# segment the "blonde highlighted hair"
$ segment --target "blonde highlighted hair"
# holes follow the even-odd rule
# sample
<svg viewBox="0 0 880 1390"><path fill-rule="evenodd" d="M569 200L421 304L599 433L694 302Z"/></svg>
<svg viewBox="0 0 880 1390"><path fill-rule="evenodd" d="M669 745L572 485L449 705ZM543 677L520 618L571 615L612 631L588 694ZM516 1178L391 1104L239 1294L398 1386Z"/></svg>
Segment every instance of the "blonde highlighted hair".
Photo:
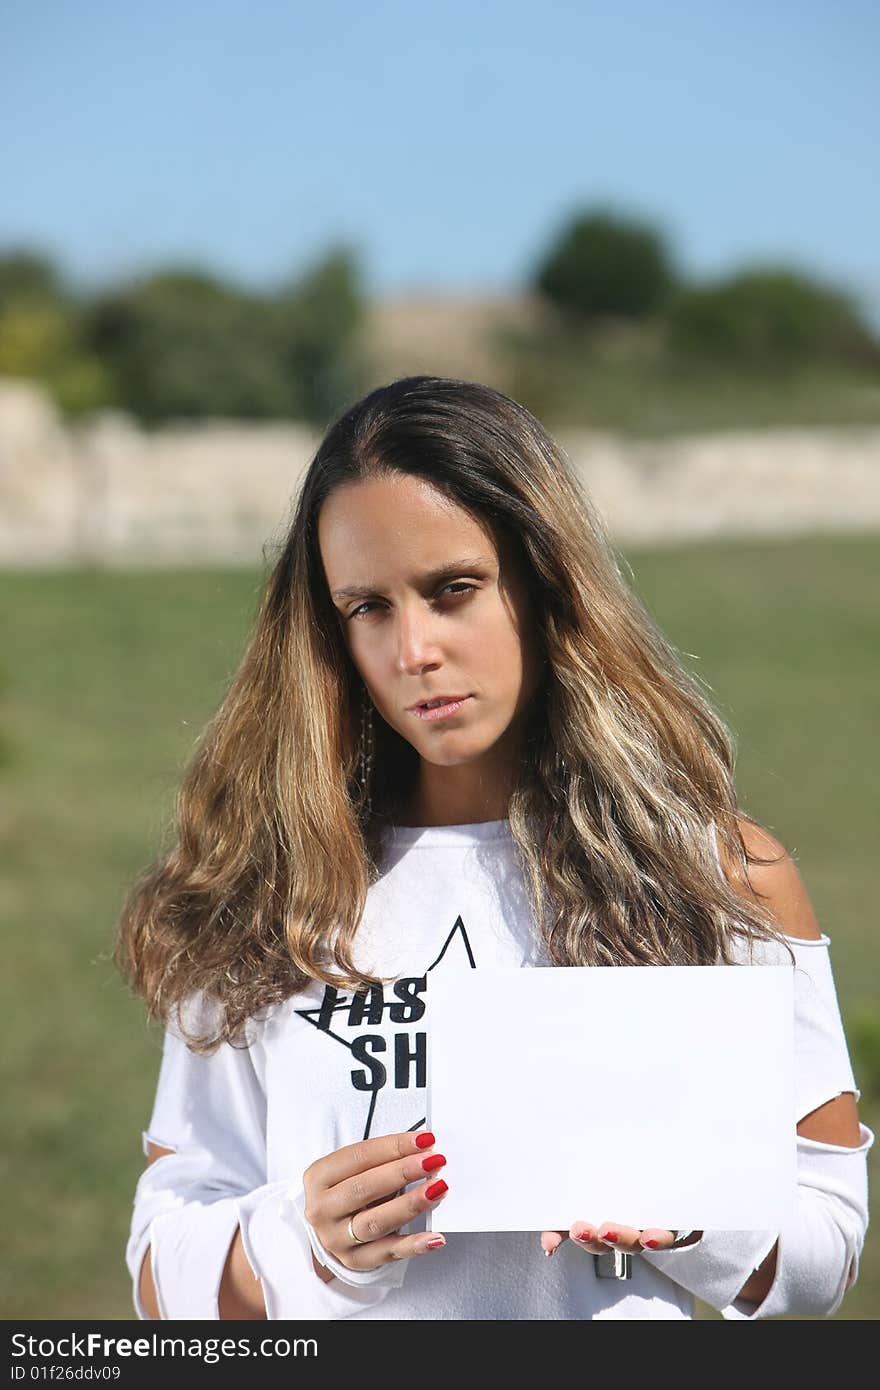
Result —
<svg viewBox="0 0 880 1390"><path fill-rule="evenodd" d="M218 1005L215 1033L189 1040L197 1052L241 1039L247 1019L319 979L353 991L383 982L356 969L351 952L369 888L381 872L381 833L404 805L419 767L416 751L374 711L375 739L368 785L361 773L360 732L365 687L346 649L324 575L316 532L321 506L336 489L377 475L402 473L421 478L517 549L532 589L546 664L508 812L538 930L558 965L732 964L734 937L785 941L769 910L735 892L717 868L711 826L740 876L761 859L747 852L737 821L733 739L701 679L690 673L629 584L599 516L561 448L523 406L486 384L416 375L377 388L346 410L327 430L302 482L291 523L267 580L243 659L222 704L204 730L179 787L171 843L131 886L118 921L114 960L155 1021L166 1027L171 1010L197 989Z"/></svg>

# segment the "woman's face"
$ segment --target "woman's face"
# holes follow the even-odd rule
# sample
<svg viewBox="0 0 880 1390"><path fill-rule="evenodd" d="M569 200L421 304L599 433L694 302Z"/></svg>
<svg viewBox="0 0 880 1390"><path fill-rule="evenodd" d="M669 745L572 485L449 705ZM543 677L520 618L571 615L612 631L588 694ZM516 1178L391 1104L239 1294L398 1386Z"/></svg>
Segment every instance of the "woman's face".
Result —
<svg viewBox="0 0 880 1390"><path fill-rule="evenodd" d="M514 546L503 543L500 555L490 533L427 482L403 473L339 487L325 502L318 518L318 540L327 582L348 651L382 717L420 753L423 763L436 770L433 786L435 803L439 771L471 767L480 773L476 780L449 775L445 784L463 809L470 793L484 806L512 768L518 734L543 671L542 643L533 628L528 585ZM439 695L467 696L458 713L433 721L418 717L413 705Z"/></svg>

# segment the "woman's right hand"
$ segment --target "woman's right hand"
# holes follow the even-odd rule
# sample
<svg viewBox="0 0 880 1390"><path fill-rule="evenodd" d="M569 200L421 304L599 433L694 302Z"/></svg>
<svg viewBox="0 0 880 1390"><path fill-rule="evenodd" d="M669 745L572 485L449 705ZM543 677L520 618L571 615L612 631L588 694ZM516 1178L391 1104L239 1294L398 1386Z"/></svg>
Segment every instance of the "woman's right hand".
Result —
<svg viewBox="0 0 880 1390"><path fill-rule="evenodd" d="M445 1238L430 1230L402 1236L399 1228L429 1208L437 1206L448 1186L435 1175L446 1162L445 1156L433 1152L435 1139L432 1133L407 1131L370 1138L351 1144L313 1162L303 1173L304 1214L324 1248L346 1267L355 1270L370 1270L390 1261L424 1254L445 1244ZM424 1179L423 1183L404 1192L403 1186ZM349 1219L358 1240L352 1240L348 1227Z"/></svg>

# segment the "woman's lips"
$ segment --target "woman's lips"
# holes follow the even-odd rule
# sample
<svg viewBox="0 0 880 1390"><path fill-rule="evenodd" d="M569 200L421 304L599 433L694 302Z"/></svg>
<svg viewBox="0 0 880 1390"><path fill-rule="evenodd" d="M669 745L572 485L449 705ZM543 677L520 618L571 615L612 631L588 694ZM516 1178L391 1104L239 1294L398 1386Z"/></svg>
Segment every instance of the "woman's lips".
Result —
<svg viewBox="0 0 880 1390"><path fill-rule="evenodd" d="M462 699L428 709L417 706L413 707L412 712L419 718L423 720L435 720L449 718L458 713L470 697L465 695Z"/></svg>

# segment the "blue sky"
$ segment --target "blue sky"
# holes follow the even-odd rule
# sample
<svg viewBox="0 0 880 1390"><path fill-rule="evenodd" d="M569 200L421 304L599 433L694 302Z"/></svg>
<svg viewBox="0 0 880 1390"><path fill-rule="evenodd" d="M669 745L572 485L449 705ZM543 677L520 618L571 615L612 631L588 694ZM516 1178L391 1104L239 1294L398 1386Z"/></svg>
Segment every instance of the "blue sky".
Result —
<svg viewBox="0 0 880 1390"><path fill-rule="evenodd" d="M0 6L1 248L27 244L51 253L75 280L88 287L167 263L198 263L261 289L301 272L331 243L346 242L360 252L368 292L505 292L521 285L556 231L574 211L603 205L661 226L685 275L700 279L761 260L783 258L855 291L871 317L880 323L880 195L877 84L880 8L875 0L762 0L655 0L548 0L542 4L475 0L420 6L409 0L191 0L31 0Z"/></svg>

